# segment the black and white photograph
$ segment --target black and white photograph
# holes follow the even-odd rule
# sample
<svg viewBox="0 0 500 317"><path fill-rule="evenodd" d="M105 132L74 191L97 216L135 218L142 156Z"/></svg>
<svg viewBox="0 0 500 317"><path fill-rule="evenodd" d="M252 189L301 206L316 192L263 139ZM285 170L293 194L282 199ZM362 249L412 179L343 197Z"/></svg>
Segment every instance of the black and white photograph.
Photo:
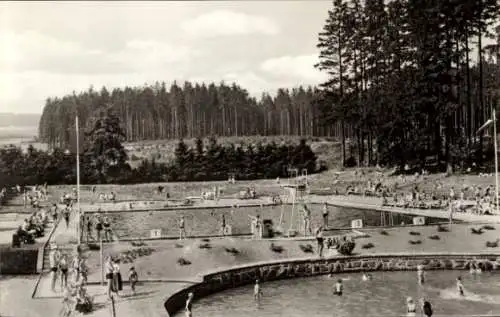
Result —
<svg viewBox="0 0 500 317"><path fill-rule="evenodd" d="M62 1L0 1L0 317L433 317L500 317L500 217L497 107L500 112L500 0L376 0Z"/></svg>

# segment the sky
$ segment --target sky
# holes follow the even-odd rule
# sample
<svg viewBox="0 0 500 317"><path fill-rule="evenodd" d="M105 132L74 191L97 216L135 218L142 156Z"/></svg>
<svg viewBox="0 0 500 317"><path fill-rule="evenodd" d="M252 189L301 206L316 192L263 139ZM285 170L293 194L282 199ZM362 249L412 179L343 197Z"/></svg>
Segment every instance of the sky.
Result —
<svg viewBox="0 0 500 317"><path fill-rule="evenodd" d="M312 67L318 60L317 39L332 4L332 1L263 1L105 2L0 2L0 112L25 113L41 113L46 99L88 89L91 85L98 90L104 85L109 88L150 84L159 81L226 82L235 82L257 97L264 91L272 92L281 87L294 87L300 85L315 85L325 80L325 75Z"/></svg>

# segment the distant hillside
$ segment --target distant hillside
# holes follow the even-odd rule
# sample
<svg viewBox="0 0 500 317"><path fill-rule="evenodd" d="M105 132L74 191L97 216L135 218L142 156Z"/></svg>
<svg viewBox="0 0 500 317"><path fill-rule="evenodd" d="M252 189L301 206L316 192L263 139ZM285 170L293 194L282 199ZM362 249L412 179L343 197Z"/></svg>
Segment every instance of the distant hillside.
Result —
<svg viewBox="0 0 500 317"><path fill-rule="evenodd" d="M0 113L0 127L33 127L37 128L42 114L24 114L4 113Z"/></svg>
<svg viewBox="0 0 500 317"><path fill-rule="evenodd" d="M38 126L41 115L39 114L22 114L4 113L0 113L0 143L18 143L21 141L30 140L37 135L38 130Z"/></svg>

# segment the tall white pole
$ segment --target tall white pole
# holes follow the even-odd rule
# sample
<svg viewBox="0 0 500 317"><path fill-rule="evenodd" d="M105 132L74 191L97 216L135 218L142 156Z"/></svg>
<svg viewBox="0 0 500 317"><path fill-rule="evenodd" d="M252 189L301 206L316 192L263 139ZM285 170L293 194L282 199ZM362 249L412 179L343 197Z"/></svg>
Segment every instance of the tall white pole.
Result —
<svg viewBox="0 0 500 317"><path fill-rule="evenodd" d="M495 161L495 175L496 189L495 187L496 195L496 213L498 216L499 212L499 190L498 169L498 155L497 142L496 121L496 112L494 108L493 111L493 117L494 137L494 141Z"/></svg>
<svg viewBox="0 0 500 317"><path fill-rule="evenodd" d="M76 158L77 170L77 220L77 226L78 244L81 244L81 225L82 227L81 220L80 199L80 167L79 150L80 146L79 145L79 123L78 116L75 117L76 135L76 144L77 150L76 148L77 154Z"/></svg>

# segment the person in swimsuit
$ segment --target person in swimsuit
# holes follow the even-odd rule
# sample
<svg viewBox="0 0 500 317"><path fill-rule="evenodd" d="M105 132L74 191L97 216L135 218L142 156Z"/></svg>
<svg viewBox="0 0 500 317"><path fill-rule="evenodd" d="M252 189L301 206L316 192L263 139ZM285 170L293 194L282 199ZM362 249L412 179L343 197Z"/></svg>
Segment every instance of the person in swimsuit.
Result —
<svg viewBox="0 0 500 317"><path fill-rule="evenodd" d="M416 312L416 305L412 297L408 297L407 300L407 316L415 316Z"/></svg>
<svg viewBox="0 0 500 317"><path fill-rule="evenodd" d="M319 256L322 257L323 255L324 243L323 232L323 228L321 225L316 231L316 236L318 252Z"/></svg>
<svg viewBox="0 0 500 317"><path fill-rule="evenodd" d="M51 270L51 289L54 293L55 291L55 284L56 282L59 263L61 256L61 254L59 250L57 245L53 245L51 250L49 254L49 262Z"/></svg>
<svg viewBox="0 0 500 317"><path fill-rule="evenodd" d="M100 241L102 237L101 234L101 233L103 229L102 219L98 216L97 219L95 226L97 234L97 240Z"/></svg>
<svg viewBox="0 0 500 317"><path fill-rule="evenodd" d="M105 276L107 283L107 294L110 299L111 297L112 288L113 274L113 264L112 259L109 255L106 260L105 267Z"/></svg>
<svg viewBox="0 0 500 317"><path fill-rule="evenodd" d="M225 233L226 229L225 231L226 225L226 219L224 214L222 214L221 225L221 227L222 235L225 236Z"/></svg>
<svg viewBox="0 0 500 317"><path fill-rule="evenodd" d="M464 287L462 283L461 277L459 277L461 276L457 277L456 284L457 290L459 295L461 296L465 296L464 291Z"/></svg>
<svg viewBox="0 0 500 317"><path fill-rule="evenodd" d="M105 217L103 223L105 241L111 241L111 234L110 223L108 217Z"/></svg>
<svg viewBox="0 0 500 317"><path fill-rule="evenodd" d="M423 285L425 281L425 273L422 265L418 265L417 268L417 273L418 283L421 285Z"/></svg>
<svg viewBox="0 0 500 317"><path fill-rule="evenodd" d="M260 287L259 280L257 280L255 281L254 290L254 299L255 301L259 301L262 295L262 291Z"/></svg>
<svg viewBox="0 0 500 317"><path fill-rule="evenodd" d="M179 239L181 240L186 238L185 223L185 219L182 215L179 221Z"/></svg>
<svg viewBox="0 0 500 317"><path fill-rule="evenodd" d="M432 306L431 303L424 298L422 298L422 310L425 316L427 317L431 317L433 314Z"/></svg>
<svg viewBox="0 0 500 317"><path fill-rule="evenodd" d="M69 226L70 211L70 208L68 204L63 211L63 215L66 225L67 230Z"/></svg>
<svg viewBox="0 0 500 317"><path fill-rule="evenodd" d="M328 206L326 202L325 201L323 208L322 217L323 215L323 226L326 228L328 228L328 221L329 215Z"/></svg>
<svg viewBox="0 0 500 317"><path fill-rule="evenodd" d="M342 296L343 292L343 288L342 279L338 279L336 285L335 283L334 295L341 296Z"/></svg>
<svg viewBox="0 0 500 317"><path fill-rule="evenodd" d="M190 292L187 298L185 307L186 317L192 317L192 301L194 296L192 292Z"/></svg>
<svg viewBox="0 0 500 317"><path fill-rule="evenodd" d="M68 266L67 255L63 253L59 262L59 269L61 272L61 277L60 275L61 281L61 289L63 289L63 290L67 287L68 283L67 284L68 274Z"/></svg>
<svg viewBox="0 0 500 317"><path fill-rule="evenodd" d="M368 281L372 279L372 278L371 274L367 273L363 273L362 278L363 281Z"/></svg>

